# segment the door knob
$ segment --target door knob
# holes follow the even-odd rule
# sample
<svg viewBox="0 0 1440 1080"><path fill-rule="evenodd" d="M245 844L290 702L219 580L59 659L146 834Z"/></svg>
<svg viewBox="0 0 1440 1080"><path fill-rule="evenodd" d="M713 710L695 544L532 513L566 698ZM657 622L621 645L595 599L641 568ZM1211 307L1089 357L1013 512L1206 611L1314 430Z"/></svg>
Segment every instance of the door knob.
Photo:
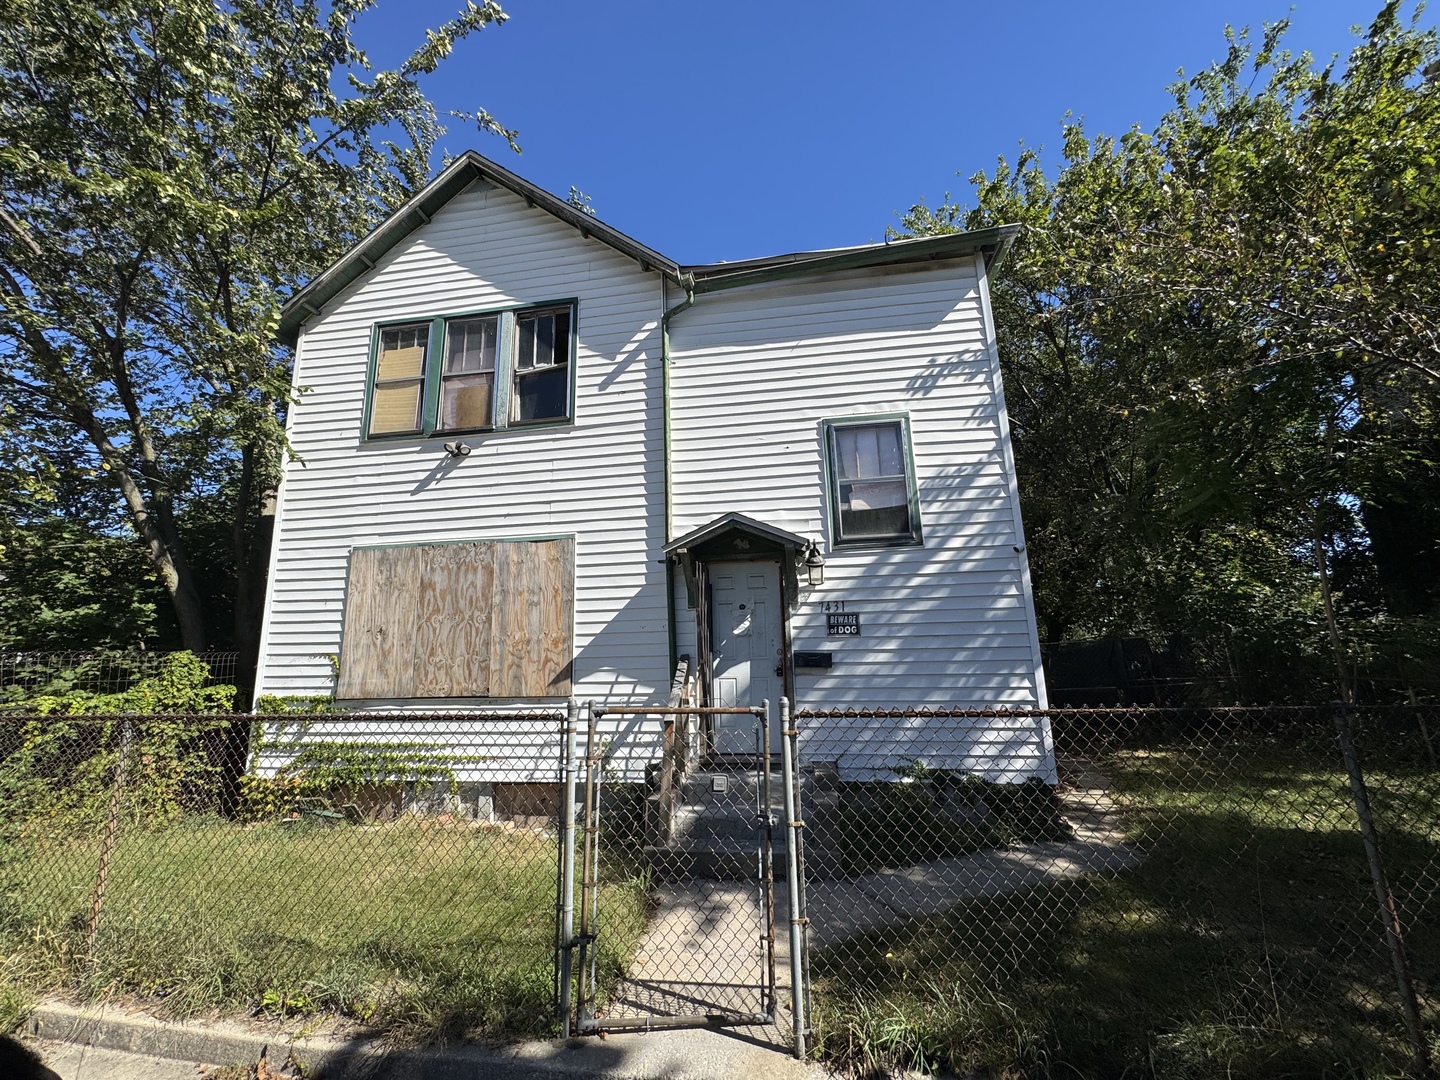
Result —
<svg viewBox="0 0 1440 1080"><path fill-rule="evenodd" d="M774 670L774 674L778 677L783 677L783 665L777 665Z"/></svg>

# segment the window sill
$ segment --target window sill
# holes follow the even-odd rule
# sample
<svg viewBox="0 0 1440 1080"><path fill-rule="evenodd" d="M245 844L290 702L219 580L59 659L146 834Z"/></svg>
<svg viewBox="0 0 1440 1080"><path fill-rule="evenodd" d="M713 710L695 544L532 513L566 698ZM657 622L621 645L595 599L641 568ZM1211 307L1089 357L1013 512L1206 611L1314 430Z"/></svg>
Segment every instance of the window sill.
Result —
<svg viewBox="0 0 1440 1080"><path fill-rule="evenodd" d="M574 419L567 419L512 423L505 427L495 427L468 429L438 430L428 433L417 432L389 435L378 435L362 437L359 441L359 445L385 445L408 441L419 443L442 439L448 439L470 435L482 435L488 437L502 437L509 433L530 432L537 430L575 427Z"/></svg>
<svg viewBox="0 0 1440 1080"><path fill-rule="evenodd" d="M832 541L831 546L833 551L875 549L905 547L925 547L923 536L911 536L907 537L883 538L862 538Z"/></svg>

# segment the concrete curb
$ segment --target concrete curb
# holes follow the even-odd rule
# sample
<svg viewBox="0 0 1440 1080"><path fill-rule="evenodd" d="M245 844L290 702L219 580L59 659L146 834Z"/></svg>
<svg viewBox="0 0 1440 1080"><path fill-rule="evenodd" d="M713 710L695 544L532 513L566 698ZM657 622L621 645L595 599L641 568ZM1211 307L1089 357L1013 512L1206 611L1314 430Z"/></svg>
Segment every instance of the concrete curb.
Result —
<svg viewBox="0 0 1440 1080"><path fill-rule="evenodd" d="M609 1080L725 1080L742 1077L815 1080L829 1075L824 1069L795 1061L767 1039L739 1031L683 1030L564 1041L522 1043L507 1047L466 1046L428 1050L393 1049L375 1037L338 1038L296 1030L255 1031L230 1021L172 1022L110 1006L83 1008L52 1001L37 1005L24 1027L25 1034L37 1039L65 1042L154 1057L222 1065L237 1062L254 1063L268 1046L269 1061L278 1068L290 1054L306 1068L306 1076L317 1080L479 1080L494 1076L514 1080L563 1080L599 1077Z"/></svg>

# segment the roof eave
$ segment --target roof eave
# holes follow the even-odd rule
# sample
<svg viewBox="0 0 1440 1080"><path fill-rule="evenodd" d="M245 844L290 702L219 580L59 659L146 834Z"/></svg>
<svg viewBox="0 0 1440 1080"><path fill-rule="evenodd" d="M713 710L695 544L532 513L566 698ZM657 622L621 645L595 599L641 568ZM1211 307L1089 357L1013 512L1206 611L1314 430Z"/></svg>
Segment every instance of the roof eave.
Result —
<svg viewBox="0 0 1440 1080"><path fill-rule="evenodd" d="M728 512L664 546L661 551L667 556L678 554L731 530L743 531L773 541L785 548L800 548L809 542L806 538L771 525L737 512Z"/></svg>
<svg viewBox="0 0 1440 1080"><path fill-rule="evenodd" d="M751 260L732 269L723 264L680 267L681 271L695 277L695 293L702 293L766 283L793 277L829 273L843 270L944 260L980 253L985 257L987 272L994 273L1019 232L1020 225L1008 224L969 232L901 241L829 253L800 253L777 257L772 260Z"/></svg>

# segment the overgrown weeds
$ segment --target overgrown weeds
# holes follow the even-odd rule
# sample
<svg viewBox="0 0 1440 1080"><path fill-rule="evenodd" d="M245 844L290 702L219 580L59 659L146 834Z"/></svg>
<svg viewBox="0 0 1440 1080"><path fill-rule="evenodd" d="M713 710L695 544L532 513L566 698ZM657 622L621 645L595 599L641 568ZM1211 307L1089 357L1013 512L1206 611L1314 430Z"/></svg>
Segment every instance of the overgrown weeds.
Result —
<svg viewBox="0 0 1440 1080"><path fill-rule="evenodd" d="M246 826L215 818L186 818L168 827L125 831L113 854L93 961L86 955L87 915L97 875L99 840L37 839L0 866L0 942L14 963L26 966L24 985L35 992L60 991L86 1001L122 995L142 997L177 1018L215 1011L289 1017L325 1012L349 1017L404 1042L546 1034L552 1028L555 838L543 831L455 824L409 815L385 825L296 828L276 823ZM638 891L622 886L608 889L603 901L611 911L640 910ZM638 918L616 918L608 948L625 950L625 927L638 931Z"/></svg>

